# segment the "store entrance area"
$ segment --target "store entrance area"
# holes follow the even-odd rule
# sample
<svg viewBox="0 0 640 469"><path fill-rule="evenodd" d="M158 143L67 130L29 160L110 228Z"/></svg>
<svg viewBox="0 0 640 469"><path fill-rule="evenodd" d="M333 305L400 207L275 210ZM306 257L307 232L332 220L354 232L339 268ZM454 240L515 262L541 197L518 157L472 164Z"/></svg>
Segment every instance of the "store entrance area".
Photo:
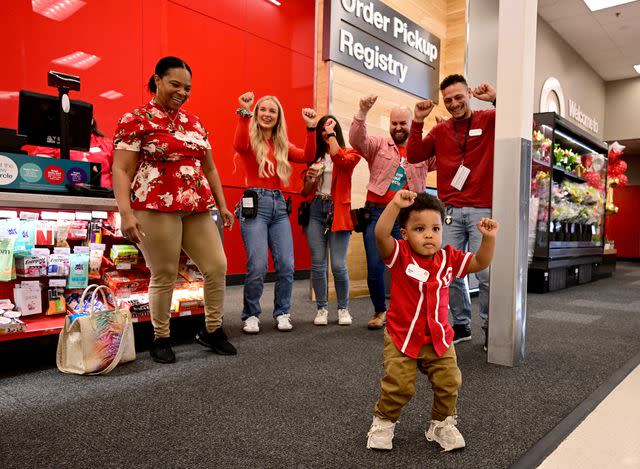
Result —
<svg viewBox="0 0 640 469"><path fill-rule="evenodd" d="M511 368L487 364L475 303L473 340L455 346L464 379L458 402L459 427L468 445L462 452L442 453L436 444L425 441L424 429L430 416L431 390L425 377L418 377L416 394L397 425L393 452L383 453L366 450L366 438L382 372L382 332L366 330L371 307L369 298L351 300L352 327L339 327L331 313L328 327L313 326L314 308L307 298L308 282L297 281L294 288L294 331L283 335L270 325L271 289L268 285L263 299L262 332L256 336L242 335L240 318L242 287L227 287L225 329L240 353L233 358L214 355L192 341L202 317L179 318L172 327L178 361L175 365L157 365L146 352L152 334L148 324L136 324L138 360L115 369L109 376L95 378L60 374L54 364L55 336L0 343L0 414L3 418L2 443L3 467L85 467L89 466L204 467L506 467L515 463L586 400L617 371L640 357L640 304L636 294L640 280L640 264L620 262L612 277L559 291L528 295L526 359L524 366ZM622 414L606 420L610 425L621 426Z"/></svg>

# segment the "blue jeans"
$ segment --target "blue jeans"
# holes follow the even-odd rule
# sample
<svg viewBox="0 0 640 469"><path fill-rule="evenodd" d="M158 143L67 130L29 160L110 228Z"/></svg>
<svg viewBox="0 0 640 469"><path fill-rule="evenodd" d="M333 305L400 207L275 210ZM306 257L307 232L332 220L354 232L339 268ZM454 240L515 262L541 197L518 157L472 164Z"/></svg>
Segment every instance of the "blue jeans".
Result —
<svg viewBox="0 0 640 469"><path fill-rule="evenodd" d="M316 296L316 303L318 309L327 307L327 247L330 252L330 259L337 296L338 309L347 309L349 305L349 278L346 266L346 257L351 231L340 231L332 232L327 230L327 217L334 203L330 200L312 199L310 210L310 219L306 230L307 238L311 254L311 276L313 288Z"/></svg>
<svg viewBox="0 0 640 469"><path fill-rule="evenodd" d="M364 245L366 253L368 274L367 281L371 299L376 313L385 312L387 308L386 301L384 278L384 272L385 266L380 256L377 246L374 232L375 226L384 208L374 207L370 207L371 219L363 234ZM396 220L391 235L397 239L401 239L401 235L399 226Z"/></svg>
<svg viewBox="0 0 640 469"><path fill-rule="evenodd" d="M256 217L249 219L242 217L240 208L236 208L247 257L246 268L247 272L244 287L242 321L251 316L259 316L261 312L260 301L264 286L264 279L268 269L268 248L271 252L277 276L275 287L275 292L273 316L288 314L291 306L291 297L293 281L294 267L293 242L290 221L286 209L286 203L281 191L258 188L250 188L258 193L258 208Z"/></svg>
<svg viewBox="0 0 640 469"><path fill-rule="evenodd" d="M452 221L450 225L444 224L443 245L449 244L456 249L476 253L481 244L482 236L475 224L483 217L491 217L491 208L455 207L447 206L448 211L452 209ZM453 325L463 325L470 328L471 324L471 303L469 295L464 279L456 279L452 281L449 292L450 296L449 306L453 320ZM488 326L489 268L476 273L479 283L479 312L483 329L487 330Z"/></svg>

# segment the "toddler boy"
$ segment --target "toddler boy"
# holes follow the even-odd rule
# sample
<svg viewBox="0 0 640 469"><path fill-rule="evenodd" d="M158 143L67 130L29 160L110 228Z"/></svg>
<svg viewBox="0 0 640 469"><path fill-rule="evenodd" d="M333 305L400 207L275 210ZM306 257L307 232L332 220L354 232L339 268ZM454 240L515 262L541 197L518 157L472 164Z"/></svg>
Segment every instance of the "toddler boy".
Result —
<svg viewBox="0 0 640 469"><path fill-rule="evenodd" d="M407 190L400 190L381 215L375 228L376 241L381 255L391 272L392 283L390 304L384 336L384 363L385 375L381 381L381 395L375 407L373 422L368 433L367 448L391 450L395 425L403 407L415 394L416 369L428 375L434 394L431 422L425 434L427 440L439 443L445 451L463 448L466 442L456 427L456 405L461 376L452 342L454 333L448 321L449 286L454 277L463 277L468 273L477 272L487 268L492 260L498 223L492 219L482 218L476 226L483 236L482 243L476 254L457 250L448 245L442 248L442 221L444 217L444 207L438 199L425 193L417 194ZM403 240L398 241L390 235L397 216Z"/></svg>

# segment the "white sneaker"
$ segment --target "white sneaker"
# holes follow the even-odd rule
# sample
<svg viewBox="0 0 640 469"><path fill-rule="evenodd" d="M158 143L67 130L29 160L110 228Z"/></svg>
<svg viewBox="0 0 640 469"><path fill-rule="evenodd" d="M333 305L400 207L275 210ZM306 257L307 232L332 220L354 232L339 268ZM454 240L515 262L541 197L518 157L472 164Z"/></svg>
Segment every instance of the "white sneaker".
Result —
<svg viewBox="0 0 640 469"><path fill-rule="evenodd" d="M243 332L249 334L256 334L260 332L260 325L259 327L260 322L258 317L256 316L249 316L244 322L243 328Z"/></svg>
<svg viewBox="0 0 640 469"><path fill-rule="evenodd" d="M348 309L338 309L338 324L341 325L351 325L352 323L352 318L350 314Z"/></svg>
<svg viewBox="0 0 640 469"><path fill-rule="evenodd" d="M289 314L283 314L276 317L277 324L277 329L280 331L291 331L293 328Z"/></svg>
<svg viewBox="0 0 640 469"><path fill-rule="evenodd" d="M428 429L425 433L426 439L429 441L436 441L445 451L449 451L465 447L465 442L463 437L456 427L457 421L455 416L449 416L443 421L432 420Z"/></svg>
<svg viewBox="0 0 640 469"><path fill-rule="evenodd" d="M394 430L396 423L386 420L381 419L376 416L375 415L368 433L367 449L391 450L393 446L392 442L394 435Z"/></svg>
<svg viewBox="0 0 640 469"><path fill-rule="evenodd" d="M314 320L314 325L322 326L326 326L328 323L328 310L325 308L321 308L317 310L317 314Z"/></svg>

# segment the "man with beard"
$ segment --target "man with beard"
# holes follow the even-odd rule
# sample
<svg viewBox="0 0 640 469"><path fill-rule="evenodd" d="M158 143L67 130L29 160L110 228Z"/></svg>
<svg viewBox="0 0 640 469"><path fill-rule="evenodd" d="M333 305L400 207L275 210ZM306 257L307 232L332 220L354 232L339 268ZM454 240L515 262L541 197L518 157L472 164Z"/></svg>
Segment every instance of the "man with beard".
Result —
<svg viewBox="0 0 640 469"><path fill-rule="evenodd" d="M426 184L426 178L430 162L423 162L416 164L407 164L406 147L412 116L411 110L406 107L397 107L392 109L390 115L390 137L372 136L367 134L366 120L367 114L378 98L374 94L360 99L358 112L351 124L349 138L351 146L361 154L368 164L370 173L365 207L370 211L370 221L363 233L364 245L366 251L368 275L367 281L371 299L374 307L374 314L368 323L368 329L379 329L384 328L387 310L384 280L384 265L377 247L374 230L379 216L398 190L407 189L417 193L424 192ZM396 222L391 235L401 240L400 228Z"/></svg>
<svg viewBox="0 0 640 469"><path fill-rule="evenodd" d="M476 252L480 245L482 237L475 227L481 218L491 218L495 127L495 109L472 111L469 102L472 97L495 104L496 91L491 85L484 83L471 89L462 75L449 75L440 84L444 104L452 118L445 121L437 118L438 124L431 129L426 137L422 138L424 120L434 108L434 104L430 99L416 103L407 149L408 161L415 163L436 160L438 174L437 181L438 196L445 205L444 233L443 244L465 251ZM450 308L454 333L454 344L471 339L471 304L466 285L462 279L455 279L450 285ZM485 351L487 351L489 268L476 273L479 283L479 312L485 336Z"/></svg>

